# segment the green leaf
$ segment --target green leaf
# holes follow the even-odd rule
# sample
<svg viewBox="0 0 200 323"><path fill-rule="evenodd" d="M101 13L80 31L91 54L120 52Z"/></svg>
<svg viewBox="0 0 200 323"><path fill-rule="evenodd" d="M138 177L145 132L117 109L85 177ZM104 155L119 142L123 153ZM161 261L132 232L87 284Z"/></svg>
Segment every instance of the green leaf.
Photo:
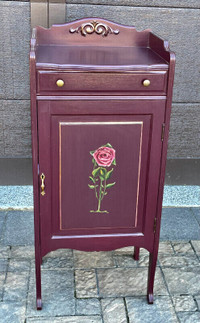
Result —
<svg viewBox="0 0 200 323"><path fill-rule="evenodd" d="M102 179L100 180L105 180L107 172L107 170L105 168L101 167L100 166L99 177Z"/></svg>
<svg viewBox="0 0 200 323"><path fill-rule="evenodd" d="M94 151L90 151L90 155L91 153L92 157L95 151L94 149Z"/></svg>
<svg viewBox="0 0 200 323"><path fill-rule="evenodd" d="M94 169L92 173L93 177L99 176L98 175L100 170L100 167L99 167L95 169Z"/></svg>
<svg viewBox="0 0 200 323"><path fill-rule="evenodd" d="M93 188L98 187L98 185L89 185L88 183L88 185L90 189L95 189Z"/></svg>
<svg viewBox="0 0 200 323"><path fill-rule="evenodd" d="M107 172L107 170L105 168L101 167L100 171L101 175L108 173Z"/></svg>
<svg viewBox="0 0 200 323"><path fill-rule="evenodd" d="M107 183L106 188L109 188L115 185L117 183L115 182L113 183L108 184Z"/></svg>
<svg viewBox="0 0 200 323"><path fill-rule="evenodd" d="M111 170L107 172L106 176L106 180L109 179L113 171L113 167Z"/></svg>
<svg viewBox="0 0 200 323"><path fill-rule="evenodd" d="M116 159L114 159L112 163L114 165L116 165Z"/></svg>
<svg viewBox="0 0 200 323"><path fill-rule="evenodd" d="M91 176L89 176L90 180L95 184L95 179Z"/></svg>
<svg viewBox="0 0 200 323"><path fill-rule="evenodd" d="M109 143L108 143L104 146L107 147L113 148L111 144Z"/></svg>

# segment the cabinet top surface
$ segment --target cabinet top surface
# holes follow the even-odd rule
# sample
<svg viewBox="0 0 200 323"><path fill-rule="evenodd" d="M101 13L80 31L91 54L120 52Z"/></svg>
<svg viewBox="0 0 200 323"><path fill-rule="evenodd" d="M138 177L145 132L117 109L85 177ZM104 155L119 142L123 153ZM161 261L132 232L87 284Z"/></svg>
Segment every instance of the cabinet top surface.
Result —
<svg viewBox="0 0 200 323"><path fill-rule="evenodd" d="M155 35L148 29L142 31L138 31L133 27L121 25L99 18L87 18L60 25L53 25L49 30L42 27L36 27L33 31L31 42L31 53L34 53L37 68L44 69L58 69L104 70L110 71L115 70L160 70L169 68L170 57L170 53L168 42Z"/></svg>
<svg viewBox="0 0 200 323"><path fill-rule="evenodd" d="M109 70L148 70L167 69L168 66L167 62L149 48L139 47L113 47L105 46L107 47L95 46L78 46L42 45L37 48L36 64L38 68L57 69L72 69Z"/></svg>

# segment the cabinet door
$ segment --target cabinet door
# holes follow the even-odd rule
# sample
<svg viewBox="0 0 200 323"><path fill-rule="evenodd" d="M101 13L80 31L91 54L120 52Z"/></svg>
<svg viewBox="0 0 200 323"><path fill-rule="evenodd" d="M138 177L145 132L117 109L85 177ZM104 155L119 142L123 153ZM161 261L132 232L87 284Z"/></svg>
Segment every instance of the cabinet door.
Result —
<svg viewBox="0 0 200 323"><path fill-rule="evenodd" d="M156 211L162 141L161 140L162 125L164 118L165 100L106 100L96 101L92 100L74 101L42 101L38 103L39 126L39 162L40 174L45 173L45 195L40 195L40 208L42 245L45 249L47 245L67 241L70 237L79 236L91 237L98 236L115 236L120 235L136 237L142 239L151 240L153 233L153 223Z"/></svg>

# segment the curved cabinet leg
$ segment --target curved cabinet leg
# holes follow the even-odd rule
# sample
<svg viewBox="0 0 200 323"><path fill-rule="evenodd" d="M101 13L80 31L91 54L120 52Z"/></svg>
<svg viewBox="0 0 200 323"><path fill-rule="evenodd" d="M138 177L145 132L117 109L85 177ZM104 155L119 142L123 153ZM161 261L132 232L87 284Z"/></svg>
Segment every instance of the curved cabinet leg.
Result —
<svg viewBox="0 0 200 323"><path fill-rule="evenodd" d="M35 248L35 267L36 285L36 304L37 310L41 310L42 309L42 305L41 288L41 263L42 259L40 249L40 245L39 247L36 243Z"/></svg>
<svg viewBox="0 0 200 323"><path fill-rule="evenodd" d="M139 260L139 256L140 248L138 247L134 247L134 252L133 256L134 260L138 261Z"/></svg>
<svg viewBox="0 0 200 323"><path fill-rule="evenodd" d="M42 310L42 303L41 298L37 298L36 302L37 310Z"/></svg>
<svg viewBox="0 0 200 323"><path fill-rule="evenodd" d="M155 248L156 250L149 254L149 264L148 277L147 294L147 299L149 304L153 304L154 298L153 294L154 282L156 267L157 260L157 256L158 252L157 253L157 248Z"/></svg>
<svg viewBox="0 0 200 323"><path fill-rule="evenodd" d="M36 304L37 310L41 310L42 309L42 305L41 290L41 263L39 259L39 257L36 257L35 267L36 273Z"/></svg>

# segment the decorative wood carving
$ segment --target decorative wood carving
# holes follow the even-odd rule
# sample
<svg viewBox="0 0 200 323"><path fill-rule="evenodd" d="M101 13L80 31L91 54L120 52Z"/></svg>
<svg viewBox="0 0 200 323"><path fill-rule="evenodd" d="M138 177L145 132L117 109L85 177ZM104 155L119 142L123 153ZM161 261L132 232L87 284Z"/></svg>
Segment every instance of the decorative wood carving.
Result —
<svg viewBox="0 0 200 323"><path fill-rule="evenodd" d="M113 34L117 35L119 34L119 30L114 30L109 26L105 24L95 21L91 21L93 22L88 22L79 26L80 27L74 28L70 28L69 31L71 33L81 33L82 36L86 36L87 34L91 34L95 33L104 37L108 36L108 34Z"/></svg>

